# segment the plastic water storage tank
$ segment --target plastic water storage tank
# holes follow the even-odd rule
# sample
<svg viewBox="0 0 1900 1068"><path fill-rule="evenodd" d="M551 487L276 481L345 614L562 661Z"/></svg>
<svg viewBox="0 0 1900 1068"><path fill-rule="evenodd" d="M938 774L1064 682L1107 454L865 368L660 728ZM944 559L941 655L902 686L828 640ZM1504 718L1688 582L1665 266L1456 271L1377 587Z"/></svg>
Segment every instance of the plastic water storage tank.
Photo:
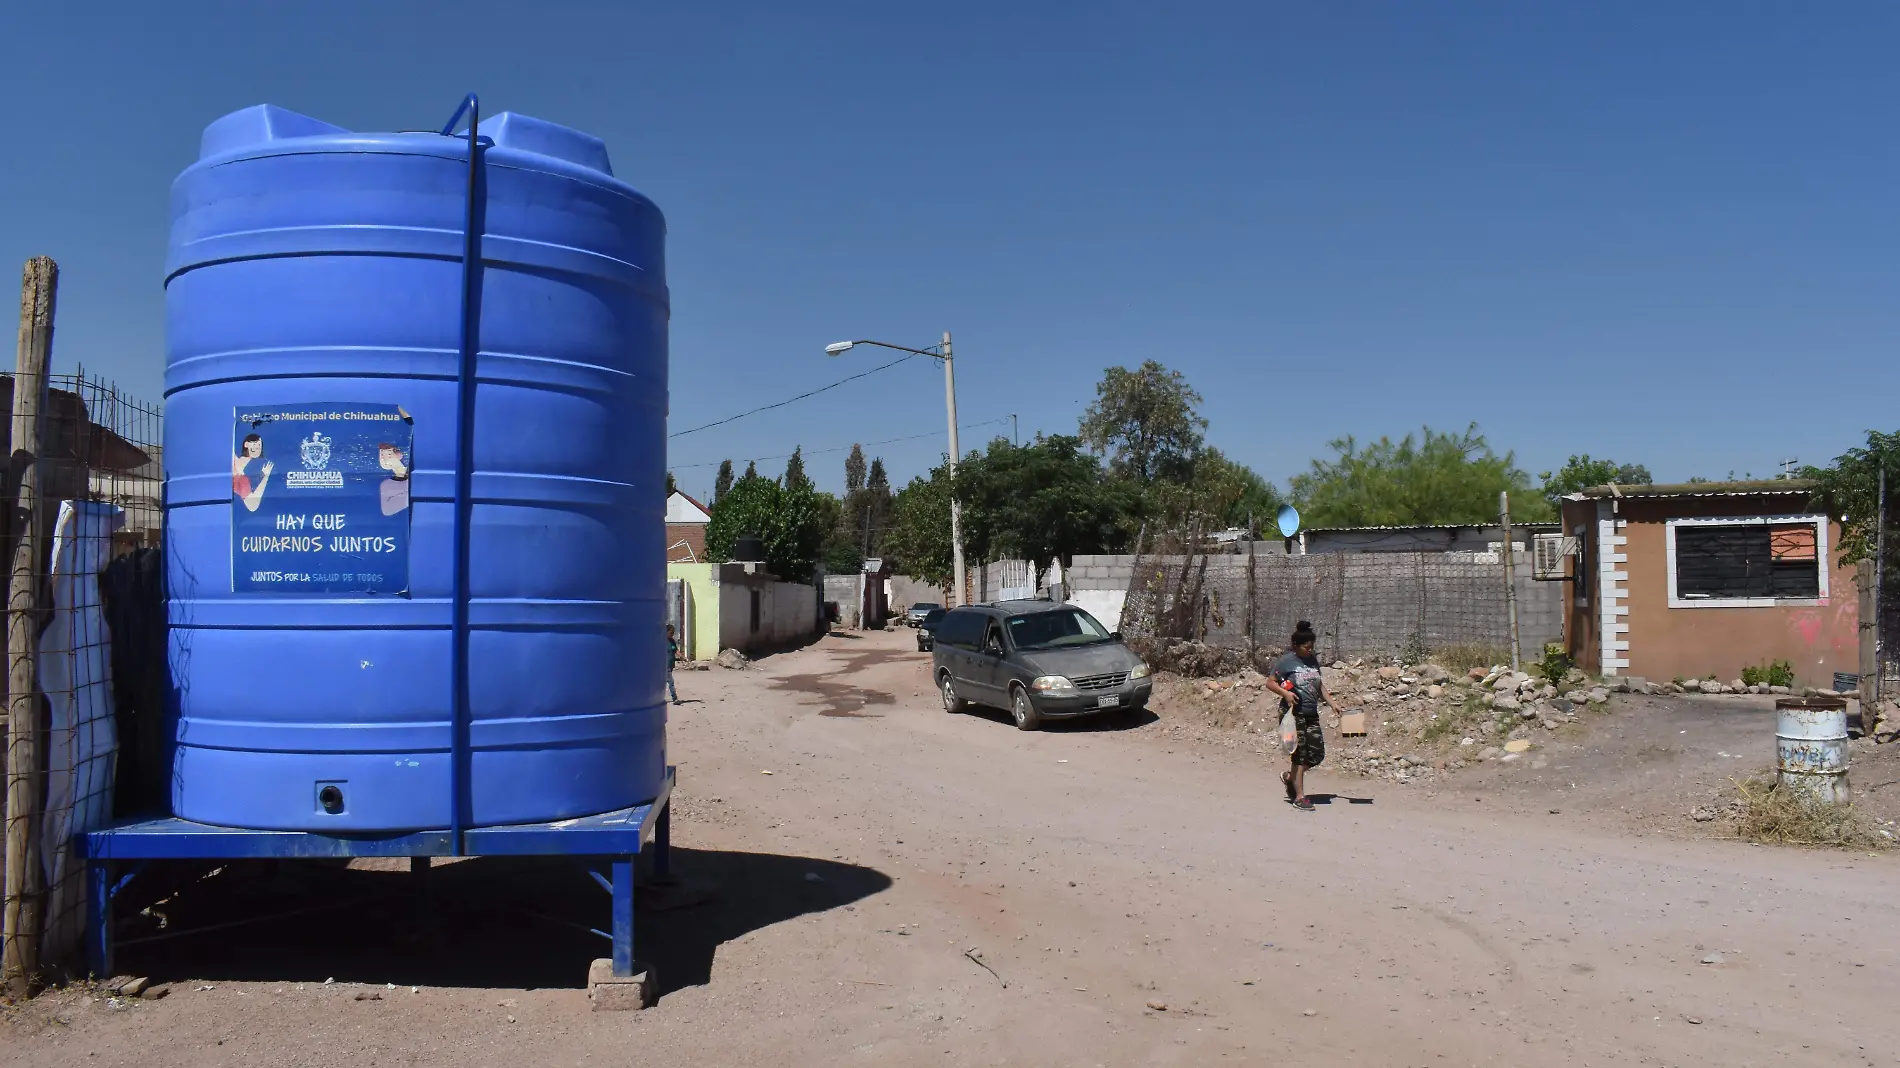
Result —
<svg viewBox="0 0 1900 1068"><path fill-rule="evenodd" d="M614 810L654 799L664 781L664 477L668 310L661 211L613 174L600 139L513 113L485 119L480 191L479 343L473 406L467 617L468 710L463 743L452 741L453 554L468 140L431 133L356 133L270 106L234 112L205 129L200 159L176 180L167 278L166 544L178 726L172 797L176 816L215 825L351 833L537 822Z"/></svg>

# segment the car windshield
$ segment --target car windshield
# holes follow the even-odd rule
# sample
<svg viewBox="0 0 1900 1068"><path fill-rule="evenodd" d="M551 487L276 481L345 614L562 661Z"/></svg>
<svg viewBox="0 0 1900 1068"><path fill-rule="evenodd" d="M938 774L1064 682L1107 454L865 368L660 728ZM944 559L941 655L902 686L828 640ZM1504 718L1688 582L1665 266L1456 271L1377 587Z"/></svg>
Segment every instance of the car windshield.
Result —
<svg viewBox="0 0 1900 1068"><path fill-rule="evenodd" d="M1042 612L1012 617L1007 620L1010 634L1017 650L1029 650L1095 644L1112 640L1110 634L1089 614L1076 608Z"/></svg>
<svg viewBox="0 0 1900 1068"><path fill-rule="evenodd" d="M928 611L923 620L927 624L933 624L941 620L947 613L944 609L936 608Z"/></svg>
<svg viewBox="0 0 1900 1068"><path fill-rule="evenodd" d="M932 603L917 603L912 606L911 610L913 613L924 614L930 613L934 610L940 610L942 606Z"/></svg>

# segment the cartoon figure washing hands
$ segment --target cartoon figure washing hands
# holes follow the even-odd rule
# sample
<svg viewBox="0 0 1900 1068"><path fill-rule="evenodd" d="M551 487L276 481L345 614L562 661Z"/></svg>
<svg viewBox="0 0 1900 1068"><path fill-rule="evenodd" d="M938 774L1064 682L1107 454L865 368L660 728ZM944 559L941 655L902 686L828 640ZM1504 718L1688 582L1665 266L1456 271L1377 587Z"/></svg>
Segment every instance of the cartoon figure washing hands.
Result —
<svg viewBox="0 0 1900 1068"><path fill-rule="evenodd" d="M252 433L243 439L234 458L232 468L233 495L240 500L248 511L255 512L260 505L274 467L270 461L262 461L259 480L253 483L248 470L253 460L262 460L263 444L260 434Z"/></svg>

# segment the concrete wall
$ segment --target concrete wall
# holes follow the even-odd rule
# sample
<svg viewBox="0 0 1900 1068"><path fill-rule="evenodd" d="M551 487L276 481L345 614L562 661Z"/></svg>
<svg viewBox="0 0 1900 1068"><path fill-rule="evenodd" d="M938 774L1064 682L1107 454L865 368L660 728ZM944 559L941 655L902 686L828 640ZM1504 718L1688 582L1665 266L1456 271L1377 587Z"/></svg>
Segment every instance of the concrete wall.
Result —
<svg viewBox="0 0 1900 1068"><path fill-rule="evenodd" d="M667 579L686 582L685 596L690 602L688 617L691 622L691 634L681 634L681 654L683 659L706 660L715 658L720 648L720 602L715 577L715 565L703 563L696 564L668 563Z"/></svg>
<svg viewBox="0 0 1900 1068"><path fill-rule="evenodd" d="M949 604L945 589L906 575L893 575L888 579L889 587L888 602L893 613L900 614L907 611L913 603L927 602L945 605Z"/></svg>
<svg viewBox="0 0 1900 1068"><path fill-rule="evenodd" d="M1279 543L1261 543L1254 561L1254 638L1262 647L1283 644L1297 619L1308 619L1320 628L1324 650L1341 655L1373 655L1399 651L1420 639L1430 647L1453 645L1508 646L1509 628L1502 564L1495 556L1460 553L1338 553L1321 556L1285 556ZM1152 623L1155 607L1178 591L1186 558L1143 558L1140 571L1148 587L1133 618L1122 618L1131 588L1137 584L1137 559L1132 555L1075 556L1067 573L1068 601L1084 608L1107 625L1139 632ZM1218 645L1241 648L1247 640L1247 554L1195 556L1189 589L1197 589L1201 598L1192 627L1197 637ZM1517 559L1513 583L1518 602L1520 644L1525 658L1540 657L1542 644L1563 640L1564 584L1533 581L1530 559Z"/></svg>
<svg viewBox="0 0 1900 1068"><path fill-rule="evenodd" d="M824 601L837 604L839 626L854 629L859 626L860 576L856 574L845 574L839 575L827 574L824 579Z"/></svg>
<svg viewBox="0 0 1900 1068"><path fill-rule="evenodd" d="M720 649L732 648L753 655L775 651L804 642L828 628L821 614L817 590L810 585L782 582L767 574L747 572L742 564L717 565Z"/></svg>
<svg viewBox="0 0 1900 1068"><path fill-rule="evenodd" d="M796 645L827 629L815 588L805 584L780 582L770 575L748 572L744 564L674 564L668 564L668 579L686 582L686 595L691 601L692 634L682 636L682 656L703 661L715 658L722 649L733 648L751 655ZM753 590L759 594L759 627L755 630L752 625Z"/></svg>

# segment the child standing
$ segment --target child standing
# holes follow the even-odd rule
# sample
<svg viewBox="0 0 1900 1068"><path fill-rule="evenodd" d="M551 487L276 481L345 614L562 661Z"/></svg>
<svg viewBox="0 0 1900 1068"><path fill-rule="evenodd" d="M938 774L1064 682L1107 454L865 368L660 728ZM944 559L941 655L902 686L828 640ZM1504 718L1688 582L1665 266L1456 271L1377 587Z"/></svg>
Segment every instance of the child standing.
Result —
<svg viewBox="0 0 1900 1068"><path fill-rule="evenodd" d="M674 625L668 624L666 628L667 642L666 685L671 703L677 705L682 703L677 694L674 678L674 670L679 656L679 646Z"/></svg>

